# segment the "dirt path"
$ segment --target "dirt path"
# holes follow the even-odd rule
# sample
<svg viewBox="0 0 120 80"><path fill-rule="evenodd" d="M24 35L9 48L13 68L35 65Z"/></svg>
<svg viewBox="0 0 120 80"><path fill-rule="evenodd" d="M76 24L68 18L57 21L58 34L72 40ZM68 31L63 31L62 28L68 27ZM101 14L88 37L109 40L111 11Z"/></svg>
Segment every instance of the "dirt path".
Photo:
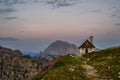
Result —
<svg viewBox="0 0 120 80"><path fill-rule="evenodd" d="M85 71L84 74L85 72L86 77L92 80L99 80L97 79L98 75L96 69L93 69L95 68L87 64L86 64L82 65L82 66Z"/></svg>
<svg viewBox="0 0 120 80"><path fill-rule="evenodd" d="M82 68L83 68L85 72L84 73L88 79L89 78L91 80L102 80L97 78L100 76L97 74L97 70L92 66L87 64L87 62L86 61L82 62L85 64L82 64ZM80 57L78 59L82 57L82 55L77 55L77 57Z"/></svg>

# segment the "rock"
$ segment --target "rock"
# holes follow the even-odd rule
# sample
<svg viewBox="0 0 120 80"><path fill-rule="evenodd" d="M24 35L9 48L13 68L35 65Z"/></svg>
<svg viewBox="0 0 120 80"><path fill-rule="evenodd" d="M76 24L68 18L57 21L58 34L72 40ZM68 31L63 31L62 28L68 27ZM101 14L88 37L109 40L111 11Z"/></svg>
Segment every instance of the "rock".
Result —
<svg viewBox="0 0 120 80"><path fill-rule="evenodd" d="M22 53L18 50L16 50L14 51L8 48L3 48L3 46L0 50L1 53L0 58L0 80L22 80L26 79L24 80L28 79L26 80L32 79L32 77L33 77L37 74L39 73L44 74L47 70L52 68L52 66L60 59L58 58L57 57L52 60L48 61L46 61L32 60L32 59L21 56ZM48 67L48 69L45 68Z"/></svg>
<svg viewBox="0 0 120 80"><path fill-rule="evenodd" d="M19 50L14 50L15 53L22 56L22 52Z"/></svg>
<svg viewBox="0 0 120 80"><path fill-rule="evenodd" d="M11 49L0 46L0 55L15 56L22 56L22 54L20 50L16 50L14 51Z"/></svg>
<svg viewBox="0 0 120 80"><path fill-rule="evenodd" d="M37 59L48 59L55 56L60 56L58 55L62 56L60 55L74 54L79 53L79 50L77 46L73 44L71 44L67 42L58 40L59 41L56 41L52 43L42 52L40 52L40 53L37 57Z"/></svg>

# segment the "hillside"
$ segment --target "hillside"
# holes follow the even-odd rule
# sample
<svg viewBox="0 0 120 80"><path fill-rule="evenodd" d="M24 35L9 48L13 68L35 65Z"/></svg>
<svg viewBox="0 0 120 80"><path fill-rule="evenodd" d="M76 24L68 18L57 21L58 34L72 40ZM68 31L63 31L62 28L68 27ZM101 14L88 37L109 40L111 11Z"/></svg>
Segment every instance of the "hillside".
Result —
<svg viewBox="0 0 120 80"><path fill-rule="evenodd" d="M54 56L58 56L61 55L59 56L64 55L71 54L75 53L73 54L79 53L79 50L77 46L73 44L68 43L68 42L58 40L52 43L42 52L41 51L38 57L37 55L37 59L46 59L50 58Z"/></svg>
<svg viewBox="0 0 120 80"><path fill-rule="evenodd" d="M40 79L47 80L120 80L120 47L115 47L117 48L112 48L99 51L84 55L81 57L79 57L75 55L68 55L61 57L61 58L54 66L54 67L45 74L43 76L41 75L37 75L32 79L35 80L42 80Z"/></svg>
<svg viewBox="0 0 120 80"><path fill-rule="evenodd" d="M92 66L96 69L98 74L99 74L99 77L98 78L110 80L120 80L120 47L114 47L116 48L111 48L104 50L94 53L94 52L90 54L84 55L83 59L87 62L86 63Z"/></svg>
<svg viewBox="0 0 120 80"><path fill-rule="evenodd" d="M76 80L87 79L84 74L83 71L84 73L82 66L79 64L82 64L82 61L74 56L72 55L65 55L67 56L62 56L60 60L55 64L51 70L50 70L45 74L43 75L45 76L40 75L36 75L33 79L34 80L43 80L41 79L46 80Z"/></svg>

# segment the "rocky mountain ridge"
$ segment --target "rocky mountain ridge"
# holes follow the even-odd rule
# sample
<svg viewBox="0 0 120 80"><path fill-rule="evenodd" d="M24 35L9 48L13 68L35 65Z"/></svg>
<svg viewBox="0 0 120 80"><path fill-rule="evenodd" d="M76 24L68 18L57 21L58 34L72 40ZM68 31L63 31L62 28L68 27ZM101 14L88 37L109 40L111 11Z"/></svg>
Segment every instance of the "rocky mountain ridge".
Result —
<svg viewBox="0 0 120 80"><path fill-rule="evenodd" d="M52 60L46 61L34 60L28 57L24 56L22 56L22 54L19 50L15 50L15 51L11 49L0 46L0 80L32 80L33 76L34 76L39 73L42 74L44 74L47 70L52 68L52 66L60 59L57 57Z"/></svg>
<svg viewBox="0 0 120 80"><path fill-rule="evenodd" d="M14 50L0 46L0 55L4 55L8 56L6 55L11 56L22 56L23 55L21 51L19 50Z"/></svg>
<svg viewBox="0 0 120 80"><path fill-rule="evenodd" d="M41 51L38 57L37 55L37 59L46 59L50 58L54 56L61 56L69 54L75 54L79 53L79 50L77 46L73 44L68 43L68 42L58 40L52 43L42 52Z"/></svg>

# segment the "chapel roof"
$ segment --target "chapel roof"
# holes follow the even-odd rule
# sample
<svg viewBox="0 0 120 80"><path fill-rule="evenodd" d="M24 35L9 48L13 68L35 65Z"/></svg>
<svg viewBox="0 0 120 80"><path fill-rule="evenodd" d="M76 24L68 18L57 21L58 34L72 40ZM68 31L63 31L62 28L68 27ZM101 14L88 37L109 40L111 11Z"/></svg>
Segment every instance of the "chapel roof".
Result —
<svg viewBox="0 0 120 80"><path fill-rule="evenodd" d="M88 40L87 40L78 48L95 48L95 46Z"/></svg>

